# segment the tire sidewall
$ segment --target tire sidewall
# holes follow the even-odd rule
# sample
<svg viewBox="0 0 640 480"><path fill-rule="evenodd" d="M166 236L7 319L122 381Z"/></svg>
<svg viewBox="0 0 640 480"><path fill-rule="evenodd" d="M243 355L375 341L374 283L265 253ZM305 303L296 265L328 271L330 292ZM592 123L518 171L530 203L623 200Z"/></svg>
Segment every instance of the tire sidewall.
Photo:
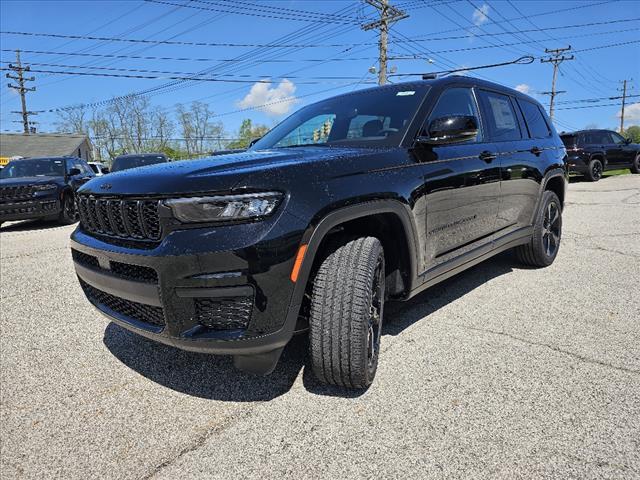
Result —
<svg viewBox="0 0 640 480"><path fill-rule="evenodd" d="M554 192L548 190L543 193L543 199L541 207L538 213L533 236L533 246L535 250L535 253L543 266L548 266L552 264L559 253L562 237L562 207L558 197ZM544 221L545 213L550 203L555 203L558 209L559 215L559 236L558 245L554 253L550 256L548 256L544 248L543 236L544 230Z"/></svg>
<svg viewBox="0 0 640 480"><path fill-rule="evenodd" d="M597 158L590 161L588 168L589 169L587 175L588 179L593 182L596 182L600 180L604 171L604 167L603 163L599 158L598 160ZM594 168L598 163L600 167L600 173L596 176L593 171Z"/></svg>
<svg viewBox="0 0 640 480"><path fill-rule="evenodd" d="M73 204L74 200L73 194L69 193L65 193L62 200L62 209L59 215L58 219L59 223L66 225L72 224L77 221L77 213L74 204L73 210L74 214L71 218L67 213L67 203L70 202Z"/></svg>

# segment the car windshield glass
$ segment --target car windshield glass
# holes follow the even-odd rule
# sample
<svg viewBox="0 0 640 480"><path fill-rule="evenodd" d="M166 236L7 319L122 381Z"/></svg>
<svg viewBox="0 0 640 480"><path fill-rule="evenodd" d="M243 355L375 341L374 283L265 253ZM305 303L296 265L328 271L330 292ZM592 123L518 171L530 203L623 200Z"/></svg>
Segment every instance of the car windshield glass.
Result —
<svg viewBox="0 0 640 480"><path fill-rule="evenodd" d="M328 146L336 145L355 146L399 146L402 139L411 121L429 88L427 84L403 84L358 92L328 99L303 108L280 123L252 146L251 150L319 145Z"/></svg>
<svg viewBox="0 0 640 480"><path fill-rule="evenodd" d="M115 159L111 171L113 172L143 166L151 165L166 162L166 158L163 156L134 156L130 157L119 157Z"/></svg>
<svg viewBox="0 0 640 480"><path fill-rule="evenodd" d="M12 178L29 177L64 176L65 172L64 159L22 159L10 162L0 173L0 178Z"/></svg>

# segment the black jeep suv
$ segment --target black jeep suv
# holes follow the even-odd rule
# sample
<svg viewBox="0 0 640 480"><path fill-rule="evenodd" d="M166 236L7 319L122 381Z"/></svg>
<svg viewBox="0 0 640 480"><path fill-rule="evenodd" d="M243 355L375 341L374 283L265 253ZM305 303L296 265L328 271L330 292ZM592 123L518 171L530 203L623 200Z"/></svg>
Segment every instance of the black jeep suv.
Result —
<svg viewBox="0 0 640 480"><path fill-rule="evenodd" d="M19 159L9 162L5 168L0 171L0 224L6 221L33 219L57 220L60 224L71 224L78 220L75 209L74 194L78 187L95 176L94 172L84 160L73 157L48 157L40 158Z"/></svg>
<svg viewBox="0 0 640 480"><path fill-rule="evenodd" d="M565 145L568 153L568 161L570 172L584 175L590 181L597 181L601 178L604 171L608 170L629 168L634 173L640 173L640 145L632 143L630 139L626 139L616 132L607 130L585 130L572 133L562 133L561 138Z"/></svg>
<svg viewBox="0 0 640 480"><path fill-rule="evenodd" d="M302 108L267 133L246 152L152 166L116 173L87 183L79 191L78 204L81 221L70 242L79 282L90 302L113 322L148 338L186 350L233 355L236 367L259 374L271 373L292 334L308 331L312 369L321 381L356 388L368 387L376 373L385 300L407 300L425 289L504 250L515 248L520 259L531 266L551 265L559 250L567 175L564 147L539 103L527 96L502 86L467 77L448 78L378 87L342 95Z"/></svg>

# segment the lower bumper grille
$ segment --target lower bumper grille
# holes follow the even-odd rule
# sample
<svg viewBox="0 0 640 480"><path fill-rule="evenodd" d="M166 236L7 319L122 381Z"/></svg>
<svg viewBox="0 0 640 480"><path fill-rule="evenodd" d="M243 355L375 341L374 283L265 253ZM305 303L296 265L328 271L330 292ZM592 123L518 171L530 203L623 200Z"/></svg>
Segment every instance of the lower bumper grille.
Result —
<svg viewBox="0 0 640 480"><path fill-rule="evenodd" d="M97 257L72 249L72 257L75 262L83 266L101 270L105 273L109 273L125 279L156 284L158 283L158 274L154 269L149 267L125 263L114 261L110 261L110 270L102 269L99 264Z"/></svg>
<svg viewBox="0 0 640 480"><path fill-rule="evenodd" d="M120 298L98 289L88 284L80 279L81 286L85 294L92 302L103 305L117 313L125 317L149 324L158 327L163 327L165 324L164 312L162 308L143 304Z"/></svg>
<svg viewBox="0 0 640 480"><path fill-rule="evenodd" d="M196 318L199 324L205 327L215 330L225 330L246 329L250 321L253 307L253 297L245 296L247 297L217 298L199 298L195 299Z"/></svg>

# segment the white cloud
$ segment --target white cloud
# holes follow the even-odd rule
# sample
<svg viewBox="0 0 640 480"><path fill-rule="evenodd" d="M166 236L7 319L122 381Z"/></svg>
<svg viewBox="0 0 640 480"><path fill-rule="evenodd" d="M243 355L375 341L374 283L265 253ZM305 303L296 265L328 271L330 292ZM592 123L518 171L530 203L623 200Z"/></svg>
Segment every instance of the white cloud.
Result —
<svg viewBox="0 0 640 480"><path fill-rule="evenodd" d="M259 107L260 110L271 116L280 116L289 112L291 108L299 100L295 96L296 87L292 82L287 79L283 79L277 86L272 87L273 83L268 79L256 83L251 87L250 92L237 104L241 108L255 108Z"/></svg>
<svg viewBox="0 0 640 480"><path fill-rule="evenodd" d="M528 95L531 89L530 85L524 83L516 86L515 89L516 90L520 92Z"/></svg>
<svg viewBox="0 0 640 480"><path fill-rule="evenodd" d="M636 103L625 106L625 115L624 117L625 121L636 121L634 122L640 121L640 103ZM619 119L621 116L621 110L616 115Z"/></svg>
<svg viewBox="0 0 640 480"><path fill-rule="evenodd" d="M489 18L488 15L490 7L486 4L484 4L480 7L475 9L472 16L472 20L475 26L479 26L487 22Z"/></svg>

